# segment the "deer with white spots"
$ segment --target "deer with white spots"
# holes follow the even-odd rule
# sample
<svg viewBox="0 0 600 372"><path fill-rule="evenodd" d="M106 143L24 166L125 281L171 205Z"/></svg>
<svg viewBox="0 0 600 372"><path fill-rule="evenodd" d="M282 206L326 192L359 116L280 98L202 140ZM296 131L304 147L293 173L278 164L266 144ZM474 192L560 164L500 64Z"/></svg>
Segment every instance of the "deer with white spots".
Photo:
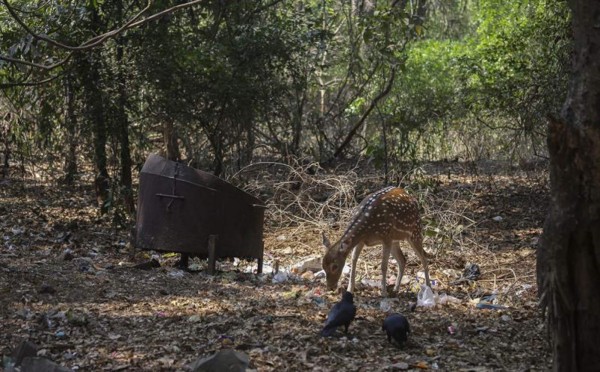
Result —
<svg viewBox="0 0 600 372"><path fill-rule="evenodd" d="M348 227L340 239L332 245L323 233L323 242L326 248L326 252L323 258L322 265L326 275L327 287L331 290L336 289L346 259L353 248L350 278L347 291L354 292L356 271L358 258L364 246L383 245L383 256L381 264L382 275L381 284L382 296L387 296L386 279L390 252L397 261L399 270L395 284L394 291L398 292L404 271L406 259L400 248L399 242L405 240L410 244L420 259L424 269L426 284L430 286L427 258L422 246L422 237L421 224L417 200L400 188L394 187L387 187L369 195L360 203L354 216Z"/></svg>

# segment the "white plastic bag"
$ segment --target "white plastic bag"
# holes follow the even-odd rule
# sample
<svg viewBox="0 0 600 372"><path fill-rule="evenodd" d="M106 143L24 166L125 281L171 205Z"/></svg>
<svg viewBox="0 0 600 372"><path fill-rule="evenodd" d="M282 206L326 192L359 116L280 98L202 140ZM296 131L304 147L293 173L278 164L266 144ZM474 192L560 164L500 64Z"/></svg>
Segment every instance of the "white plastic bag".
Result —
<svg viewBox="0 0 600 372"><path fill-rule="evenodd" d="M431 307L435 306L436 302L435 301L434 294L431 288L425 285L422 285L420 291L418 292L417 305L417 306L426 307Z"/></svg>

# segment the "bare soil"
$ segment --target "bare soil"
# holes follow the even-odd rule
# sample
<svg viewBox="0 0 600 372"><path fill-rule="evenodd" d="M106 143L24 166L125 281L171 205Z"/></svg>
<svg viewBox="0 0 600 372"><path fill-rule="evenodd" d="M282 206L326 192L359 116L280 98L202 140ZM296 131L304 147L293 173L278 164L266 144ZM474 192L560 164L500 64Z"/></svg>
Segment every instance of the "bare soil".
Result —
<svg viewBox="0 0 600 372"><path fill-rule="evenodd" d="M23 339L38 345L38 354L75 370L95 371L108 370L183 370L191 362L225 348L233 348L249 355L251 368L261 371L278 370L375 370L512 371L548 370L551 366L547 335L537 304L535 272L536 249L548 201L547 176L543 171L528 172L478 169L478 173L455 164L423 166L421 174L410 179L411 189L423 205L423 219L427 225L425 247L430 255L430 275L435 281L435 292L455 297L458 301L429 308L415 307L420 263L406 245L403 249L408 256L407 279L400 293L385 301L370 283L379 281L380 248L365 249L359 263L359 284L354 297L359 310L347 336L340 331L334 338L322 338L319 333L328 311L340 295L326 291L322 279L294 277L282 283L273 283L272 274L257 275L245 271L253 263L224 261L218 263L218 275L210 276L203 271L185 272L176 269L177 255L156 255L162 266L143 271L132 266L150 259L152 252L133 252L129 242L129 229L115 229L112 215L98 216L92 188L82 185L70 188L19 179L0 180L0 354L8 357ZM337 238L345 226L326 216L320 221L282 223L276 200L271 202L265 225L265 264L272 267L276 260L282 270L304 258L321 255L321 227ZM403 349L389 344L381 328L386 304L409 319L412 333ZM466 264L478 264L482 274L476 281L458 281ZM353 194L357 203L382 180L356 183ZM497 309L481 309L476 306L485 295L492 295ZM290 193L305 191L302 180L287 189ZM278 190L266 190L261 197L275 197ZM191 266L205 268L206 262L195 259ZM63 257L66 250L72 251L73 259ZM396 265L390 260L390 271L395 274Z"/></svg>

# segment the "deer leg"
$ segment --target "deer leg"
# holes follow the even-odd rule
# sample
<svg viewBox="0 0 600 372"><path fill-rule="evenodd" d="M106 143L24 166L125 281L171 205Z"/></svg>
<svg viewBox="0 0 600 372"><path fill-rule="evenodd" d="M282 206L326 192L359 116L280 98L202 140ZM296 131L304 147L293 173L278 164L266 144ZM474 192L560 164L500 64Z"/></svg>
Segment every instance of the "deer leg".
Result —
<svg viewBox="0 0 600 372"><path fill-rule="evenodd" d="M406 259L403 253L400 248L400 245L398 241L394 242L391 252L398 264L398 274L394 288L394 291L397 292L399 291L401 282L403 275L406 263Z"/></svg>
<svg viewBox="0 0 600 372"><path fill-rule="evenodd" d="M416 238L408 240L410 244L420 259L424 269L426 284L429 287L431 287L430 283L428 267L428 263L426 254L422 246L422 237L418 236Z"/></svg>
<svg viewBox="0 0 600 372"><path fill-rule="evenodd" d="M383 254L381 266L382 274L381 285L381 289L382 297L387 297L387 271L389 258L392 246L391 242L388 241L383 243Z"/></svg>
<svg viewBox="0 0 600 372"><path fill-rule="evenodd" d="M355 279L357 268L357 262L362 249L364 245L364 244L361 243L354 247L352 255L351 267L350 274L350 278L347 291L353 293L354 293L355 283Z"/></svg>

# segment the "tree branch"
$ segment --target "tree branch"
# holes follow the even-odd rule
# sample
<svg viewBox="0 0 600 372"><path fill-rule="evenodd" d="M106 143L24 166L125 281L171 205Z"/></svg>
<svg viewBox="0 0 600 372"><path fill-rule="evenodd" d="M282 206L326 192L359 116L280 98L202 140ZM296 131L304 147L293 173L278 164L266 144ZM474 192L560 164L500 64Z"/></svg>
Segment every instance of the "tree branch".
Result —
<svg viewBox="0 0 600 372"><path fill-rule="evenodd" d="M43 35L37 34L23 22L13 8L9 5L8 0L1 0L8 10L13 19L28 33L38 40L41 40L57 48L67 50L71 52L66 58L56 63L48 65L40 64L6 56L0 54L0 59L13 63L22 64L46 70L52 70L66 63L71 57L73 52L90 50L102 44L108 39L116 36L129 29L137 27L156 19L169 13L198 4L207 0L194 0L187 3L177 5L164 10L140 20L139 18L150 8L151 2L143 9L123 25L118 28L96 36L82 43L78 46L73 46L62 43Z"/></svg>
<svg viewBox="0 0 600 372"><path fill-rule="evenodd" d="M20 86L18 87L27 86L35 86L45 84L50 82L64 75L64 73L60 73L45 79L36 81L26 81L11 83L0 83L0 89L3 89Z"/></svg>
<svg viewBox="0 0 600 372"><path fill-rule="evenodd" d="M391 76L386 86L382 92L373 99L370 105L366 111L365 111L360 119L350 131L343 142L334 153L333 158L337 158L348 145L351 141L355 135L358 130L362 125L369 115L372 110L377 106L378 102L388 94L389 94L395 79L396 69L394 66L391 71Z"/></svg>
<svg viewBox="0 0 600 372"><path fill-rule="evenodd" d="M46 70L51 70L60 66L67 62L72 56L74 52L70 52L67 57L63 59L56 63L49 65L45 65L27 61L26 60L18 59L2 55L0 55L0 60L4 60L12 63L23 64L28 66Z"/></svg>
<svg viewBox="0 0 600 372"><path fill-rule="evenodd" d="M149 9L151 2L131 19L129 21L119 28L97 36L85 42L78 46L72 46L65 44L59 42L44 35L41 35L34 32L23 22L11 6L9 5L8 0L2 0L2 1L13 18L25 31L38 40L42 40L55 47L67 50L74 51L88 50L100 44L110 37L119 34L131 26L145 11ZM202 0L196 0L197 2ZM177 7L173 7L172 9Z"/></svg>

